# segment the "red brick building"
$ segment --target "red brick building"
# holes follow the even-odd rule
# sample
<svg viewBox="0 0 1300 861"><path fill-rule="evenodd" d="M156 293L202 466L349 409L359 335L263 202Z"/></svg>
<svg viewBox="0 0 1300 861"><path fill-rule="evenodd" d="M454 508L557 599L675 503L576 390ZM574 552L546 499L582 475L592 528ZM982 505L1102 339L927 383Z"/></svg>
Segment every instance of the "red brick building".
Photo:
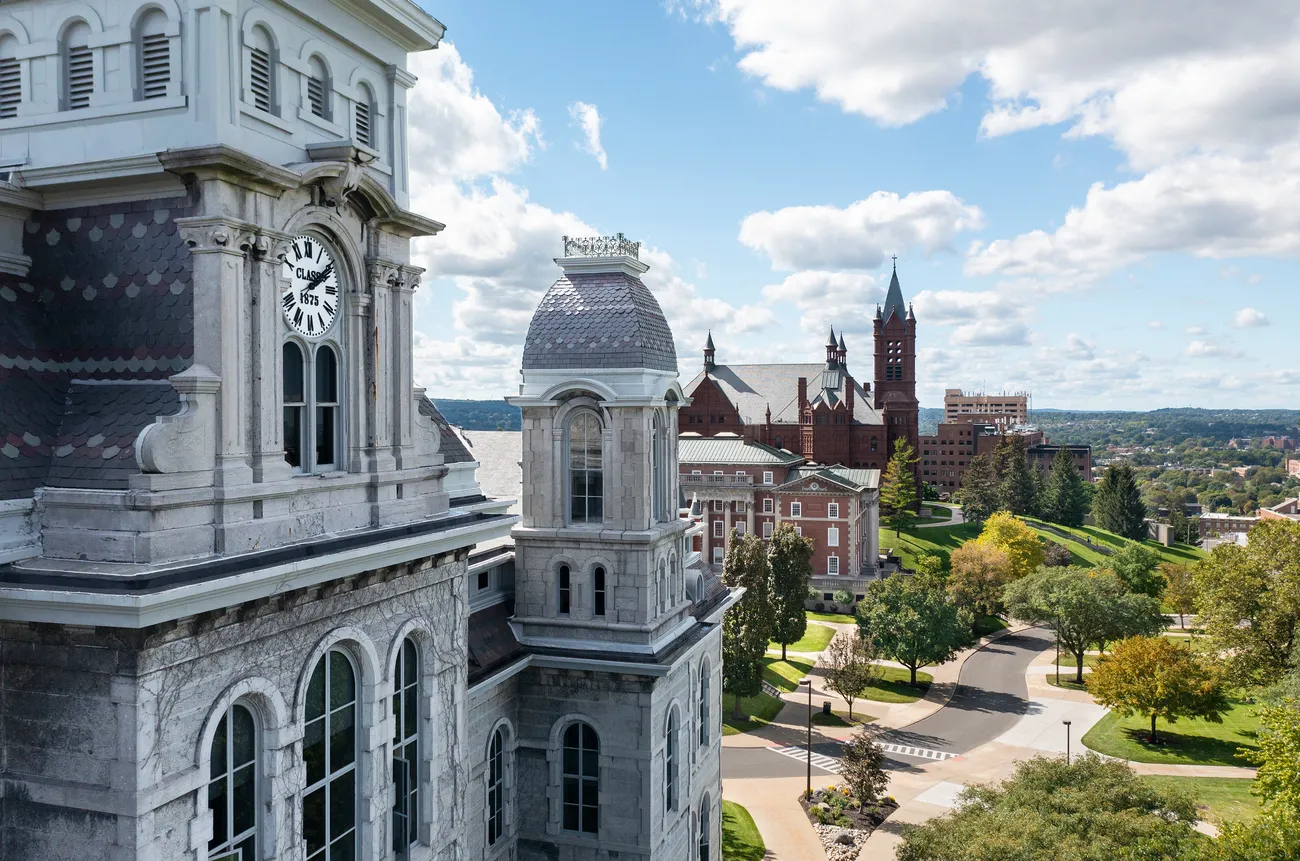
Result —
<svg viewBox="0 0 1300 861"><path fill-rule="evenodd" d="M1049 443L1044 432L1029 427L1005 428L990 423L938 423L935 435L921 436L919 449L921 481L935 486L941 494L951 494L960 488L962 478L973 456L992 453L997 447L1003 434L1017 434L1025 440L1027 458L1031 466L1038 468L1045 476L1050 473L1056 457L1062 447L1068 450L1082 478L1086 481L1092 481L1092 459L1090 445L1058 445Z"/></svg>
<svg viewBox="0 0 1300 861"><path fill-rule="evenodd" d="M703 437L691 432L680 435L678 445L681 490L692 506L697 506L705 528L696 548L707 563L721 566L732 530L768 538L780 522L791 522L800 534L814 541L812 586L828 594L841 588L860 595L878 570L878 510L879 470L813 466L802 456L725 432L718 436Z"/></svg>
<svg viewBox="0 0 1300 861"><path fill-rule="evenodd" d="M842 331L838 339L832 330L825 347L825 363L719 365L711 334L705 346L703 369L684 389L692 404L679 410L679 431L709 437L727 433L803 456L810 463L836 465L849 469L884 469L896 438L906 439L916 450L918 442L918 402L916 396L916 319L904 300L895 270L883 306L877 308L873 326L874 352L871 381L860 380L849 368L847 348Z"/></svg>

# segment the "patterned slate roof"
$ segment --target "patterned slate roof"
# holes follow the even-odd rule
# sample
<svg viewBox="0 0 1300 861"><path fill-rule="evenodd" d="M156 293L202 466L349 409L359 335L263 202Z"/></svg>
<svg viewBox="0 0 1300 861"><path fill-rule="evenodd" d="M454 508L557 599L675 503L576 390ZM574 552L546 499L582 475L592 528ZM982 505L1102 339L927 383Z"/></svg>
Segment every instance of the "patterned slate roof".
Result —
<svg viewBox="0 0 1300 861"><path fill-rule="evenodd" d="M506 603L498 603L470 615L468 622L468 676L471 684L487 675L493 670L526 653L525 649L518 641L509 625L510 609Z"/></svg>
<svg viewBox="0 0 1300 861"><path fill-rule="evenodd" d="M678 459L681 464L787 465L804 461L803 455L788 453L764 444L739 438L678 436Z"/></svg>
<svg viewBox="0 0 1300 861"><path fill-rule="evenodd" d="M420 414L432 419L439 430L440 438L439 452L444 455L444 464L468 462L475 460L464 444L460 437L438 410L431 400L423 396L418 403L418 410Z"/></svg>
<svg viewBox="0 0 1300 861"><path fill-rule="evenodd" d="M153 422L156 417L176 414L181 408L179 395L168 381L137 381L107 382L72 380L65 401L64 416L50 459L46 486L109 489L128 489L129 476L139 472L134 456L134 442L140 431Z"/></svg>
<svg viewBox="0 0 1300 861"><path fill-rule="evenodd" d="M554 283L543 298L531 321L525 342L522 365L523 369L606 368L641 368L677 372L676 350L671 332L655 297L639 278L620 272L567 273Z"/></svg>
<svg viewBox="0 0 1300 861"><path fill-rule="evenodd" d="M815 403L824 390L818 390L818 384L824 382L827 369L825 363L811 364L714 365L707 373L737 408L745 423L761 423L770 405L773 422L798 424L798 379L802 377L808 380L808 398ZM871 396L855 378L853 420L860 424L881 425L883 420L872 406ZM705 377L703 369L683 390L691 398ZM833 393L836 399L844 400L843 381L846 377L837 373L841 388Z"/></svg>

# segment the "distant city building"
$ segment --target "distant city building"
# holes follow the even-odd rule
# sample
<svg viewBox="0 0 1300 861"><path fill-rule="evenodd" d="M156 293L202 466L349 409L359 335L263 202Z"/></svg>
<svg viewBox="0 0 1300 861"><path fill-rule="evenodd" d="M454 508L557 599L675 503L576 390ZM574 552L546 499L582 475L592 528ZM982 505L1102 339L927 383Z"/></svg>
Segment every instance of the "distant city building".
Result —
<svg viewBox="0 0 1300 861"><path fill-rule="evenodd" d="M1243 515L1211 512L1202 514L1199 519L1199 534L1202 539L1213 538L1223 539L1238 534L1246 534L1259 521L1260 517Z"/></svg>
<svg viewBox="0 0 1300 861"><path fill-rule="evenodd" d="M1288 475L1295 476L1300 476L1300 459L1288 459L1286 462L1286 471Z"/></svg>
<svg viewBox="0 0 1300 861"><path fill-rule="evenodd" d="M1258 509L1256 513L1259 520L1282 519L1300 521L1300 499L1291 498L1271 507Z"/></svg>
<svg viewBox="0 0 1300 861"><path fill-rule="evenodd" d="M813 588L830 593L841 588L859 595L878 572L879 470L809 464L804 457L731 434L705 438L689 432L679 438L680 483L686 500L698 504L705 529L697 541L702 558L716 566L722 566L732 529L767 539L781 522L790 522L802 536L813 539Z"/></svg>
<svg viewBox="0 0 1300 861"><path fill-rule="evenodd" d="M967 393L960 389L946 389L944 399L944 423L990 424L1000 427L1028 424L1029 420L1028 408L1029 392L995 394Z"/></svg>
<svg viewBox="0 0 1300 861"><path fill-rule="evenodd" d="M919 406L916 396L916 318L904 302L896 270L891 279L883 307L878 307L874 321L874 383L863 382L850 371L843 331L837 338L832 330L825 346L826 362L810 364L718 364L711 334L704 348L702 371L684 387L691 402L679 410L679 431L709 437L727 433L804 456L810 462L854 469L884 469L896 439L903 439L917 449Z"/></svg>
<svg viewBox="0 0 1300 861"><path fill-rule="evenodd" d="M936 434L920 437L920 464L922 481L934 486L942 493L953 493L960 489L962 479L972 456L993 453L1004 435L1017 435L1025 440L1027 460L1045 474L1049 473L1061 447L1068 449L1084 481L1092 481L1092 454L1090 445L1057 445L1049 443L1044 432L1028 425L1008 425L949 423L938 424Z"/></svg>
<svg viewBox="0 0 1300 861"><path fill-rule="evenodd" d="M1262 438L1261 443L1261 447L1269 448L1277 450L1290 451L1296 449L1296 444L1294 439L1289 436L1267 436Z"/></svg>

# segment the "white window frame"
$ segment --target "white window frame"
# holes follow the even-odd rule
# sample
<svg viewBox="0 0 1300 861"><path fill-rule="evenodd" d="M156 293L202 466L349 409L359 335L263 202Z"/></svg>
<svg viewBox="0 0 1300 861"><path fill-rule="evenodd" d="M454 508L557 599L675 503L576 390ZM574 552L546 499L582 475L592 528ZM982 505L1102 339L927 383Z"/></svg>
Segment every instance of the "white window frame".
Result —
<svg viewBox="0 0 1300 861"><path fill-rule="evenodd" d="M791 501L790 506L790 517L802 517L802 502L795 500L797 501Z"/></svg>
<svg viewBox="0 0 1300 861"><path fill-rule="evenodd" d="M795 525L794 528L795 533L802 538L803 533L802 532L802 527L798 525Z"/></svg>
<svg viewBox="0 0 1300 861"><path fill-rule="evenodd" d="M762 525L762 537L769 540L773 532L773 523L770 521L764 521Z"/></svg>
<svg viewBox="0 0 1300 861"><path fill-rule="evenodd" d="M828 503L828 518L840 518L839 507L839 502Z"/></svg>
<svg viewBox="0 0 1300 861"><path fill-rule="evenodd" d="M734 524L734 527L738 536L743 536L745 533L746 525L745 521L739 521Z"/></svg>
<svg viewBox="0 0 1300 861"><path fill-rule="evenodd" d="M828 547L839 547L839 529L835 527L830 527L827 531L826 543Z"/></svg>
<svg viewBox="0 0 1300 861"><path fill-rule="evenodd" d="M714 520L712 524L712 537L717 538L724 538L725 536L724 530L725 524L723 520Z"/></svg>
<svg viewBox="0 0 1300 861"><path fill-rule="evenodd" d="M765 514L770 514L774 512L774 500L769 497L763 500L763 505L762 512Z"/></svg>
<svg viewBox="0 0 1300 861"><path fill-rule="evenodd" d="M774 482L774 477L772 471L764 471L762 474L762 482L764 485L771 486Z"/></svg>
<svg viewBox="0 0 1300 861"><path fill-rule="evenodd" d="M831 555L827 557L827 571L829 576L839 576L840 572L839 567L839 555Z"/></svg>
<svg viewBox="0 0 1300 861"><path fill-rule="evenodd" d="M712 549L712 562L715 564L720 564L724 562L725 556L725 551L723 547L715 545Z"/></svg>

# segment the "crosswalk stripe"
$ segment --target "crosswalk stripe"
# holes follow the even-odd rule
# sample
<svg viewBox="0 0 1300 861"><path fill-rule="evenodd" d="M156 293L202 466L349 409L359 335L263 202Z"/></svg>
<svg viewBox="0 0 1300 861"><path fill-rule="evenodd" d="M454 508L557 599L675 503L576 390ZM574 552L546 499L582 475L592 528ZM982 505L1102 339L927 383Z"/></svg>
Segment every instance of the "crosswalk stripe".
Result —
<svg viewBox="0 0 1300 861"><path fill-rule="evenodd" d="M882 743L881 747L885 752L914 758L941 761L958 758L960 754L891 743ZM839 758L813 752L811 759L812 763L822 770L838 773ZM807 761L808 757L806 748L798 746L768 748L774 752L793 759Z"/></svg>

